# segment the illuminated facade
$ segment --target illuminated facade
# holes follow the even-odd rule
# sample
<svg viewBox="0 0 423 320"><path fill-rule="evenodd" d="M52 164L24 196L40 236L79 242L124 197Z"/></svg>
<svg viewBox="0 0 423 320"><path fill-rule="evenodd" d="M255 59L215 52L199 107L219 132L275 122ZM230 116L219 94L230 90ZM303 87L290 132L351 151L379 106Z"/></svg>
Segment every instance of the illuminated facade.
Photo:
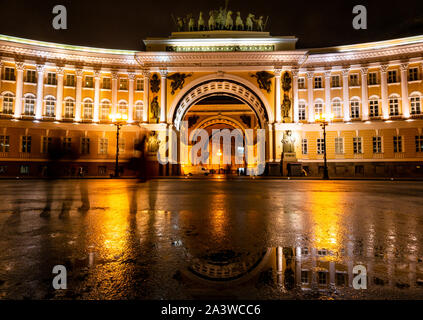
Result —
<svg viewBox="0 0 423 320"><path fill-rule="evenodd" d="M266 129L266 175L281 175L281 164L285 176L287 163L300 165L301 172L311 176L320 176L323 169L323 134L316 117L334 116L327 129L327 153L330 177L365 176L398 177L423 176L423 125L422 108L423 36L371 43L319 49L295 50L296 37L271 37L268 32L246 31L197 31L172 33L169 38L145 39L146 51L111 50L64 45L0 36L1 75L0 90L0 176L40 176L46 163L49 144L55 138L74 150L79 156L63 165L63 175L73 176L82 167L87 176L108 176L113 170L116 145L115 129L108 116L119 112L128 115L128 125L124 126L120 143L122 161L135 155L134 144L144 132L158 132L158 141L165 141L165 131L179 132L182 121L188 121L190 128ZM176 163L154 166L154 175L182 174L188 172L189 163L182 163L178 157ZM293 152L286 158L283 140L287 132L292 133ZM170 148L169 155L179 152ZM132 175L126 169L123 175Z"/></svg>

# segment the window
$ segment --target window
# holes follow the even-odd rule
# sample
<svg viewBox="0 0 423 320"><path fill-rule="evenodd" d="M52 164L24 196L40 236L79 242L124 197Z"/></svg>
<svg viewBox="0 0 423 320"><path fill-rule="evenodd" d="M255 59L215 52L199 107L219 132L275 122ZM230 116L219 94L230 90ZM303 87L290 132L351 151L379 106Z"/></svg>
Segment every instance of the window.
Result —
<svg viewBox="0 0 423 320"><path fill-rule="evenodd" d="M73 87L75 86L75 76L72 74L67 74L66 77L66 86Z"/></svg>
<svg viewBox="0 0 423 320"><path fill-rule="evenodd" d="M29 174L29 165L21 165L20 168L20 174L27 174L25 175Z"/></svg>
<svg viewBox="0 0 423 320"><path fill-rule="evenodd" d="M317 251L317 255L320 256L326 256L327 254L327 249L323 248L322 249L318 249Z"/></svg>
<svg viewBox="0 0 423 320"><path fill-rule="evenodd" d="M334 115L334 118L342 118L342 105L340 99L335 99L332 104L332 111Z"/></svg>
<svg viewBox="0 0 423 320"><path fill-rule="evenodd" d="M30 94L31 95L27 95L24 100L24 115L34 116L35 97L34 95Z"/></svg>
<svg viewBox="0 0 423 320"><path fill-rule="evenodd" d="M3 96L3 104L2 113L5 114L12 114L13 112L13 108L14 96L10 93L8 93Z"/></svg>
<svg viewBox="0 0 423 320"><path fill-rule="evenodd" d="M318 103L315 103L314 111L316 116L322 117L323 111L323 104L320 102L316 102Z"/></svg>
<svg viewBox="0 0 423 320"><path fill-rule="evenodd" d="M109 119L110 109L110 102L108 100L104 100L101 104L100 114L100 118L101 120L105 120Z"/></svg>
<svg viewBox="0 0 423 320"><path fill-rule="evenodd" d="M42 153L44 153L45 154L49 152L49 149L51 149L52 139L52 137L42 137Z"/></svg>
<svg viewBox="0 0 423 320"><path fill-rule="evenodd" d="M1 135L0 138L0 152L9 152L10 145L9 142L9 136L3 135Z"/></svg>
<svg viewBox="0 0 423 320"><path fill-rule="evenodd" d="M93 77L91 76L85 76L85 80L84 85L86 88L93 88Z"/></svg>
<svg viewBox="0 0 423 320"><path fill-rule="evenodd" d="M98 169L98 175L102 176L107 174L107 167L105 166L99 166Z"/></svg>
<svg viewBox="0 0 423 320"><path fill-rule="evenodd" d="M302 148L302 154L306 155L307 153L308 155L308 143L307 139L302 139L302 144L301 142Z"/></svg>
<svg viewBox="0 0 423 320"><path fill-rule="evenodd" d="M340 87L340 79L339 75L335 75L331 77L331 86L335 88Z"/></svg>
<svg viewBox="0 0 423 320"><path fill-rule="evenodd" d="M36 74L35 70L27 70L26 77L25 81L29 83L36 83Z"/></svg>
<svg viewBox="0 0 423 320"><path fill-rule="evenodd" d="M408 71L408 81L414 81L418 80L418 68L410 68Z"/></svg>
<svg viewBox="0 0 423 320"><path fill-rule="evenodd" d="M394 136L393 139L394 149L394 153L398 153L403 152L402 143L402 136Z"/></svg>
<svg viewBox="0 0 423 320"><path fill-rule="evenodd" d="M143 102L137 102L135 106L134 116L134 120L142 120L143 108Z"/></svg>
<svg viewBox="0 0 423 320"><path fill-rule="evenodd" d="M370 72L368 75L368 84L371 85L376 85L378 84L377 79L377 73L375 72Z"/></svg>
<svg viewBox="0 0 423 320"><path fill-rule="evenodd" d="M298 89L305 89L305 80L302 76L301 78L298 78Z"/></svg>
<svg viewBox="0 0 423 320"><path fill-rule="evenodd" d="M398 116L399 114L399 105L398 98L390 98L389 101L390 116Z"/></svg>
<svg viewBox="0 0 423 320"><path fill-rule="evenodd" d="M378 136L374 136L376 137L373 137L373 153L382 153L382 137Z"/></svg>
<svg viewBox="0 0 423 320"><path fill-rule="evenodd" d="M100 138L99 143L99 154L100 154L104 155L108 153L108 139L106 138Z"/></svg>
<svg viewBox="0 0 423 320"><path fill-rule="evenodd" d="M67 153L70 153L71 151L71 138L66 137L64 138L63 139L63 151Z"/></svg>
<svg viewBox="0 0 423 320"><path fill-rule="evenodd" d="M372 117L378 117L379 115L379 104L378 100L374 99L373 99L369 101L369 106L370 112L369 116Z"/></svg>
<svg viewBox="0 0 423 320"><path fill-rule="evenodd" d="M74 117L74 100L70 98L69 98L65 100L65 112L64 117L70 119Z"/></svg>
<svg viewBox="0 0 423 320"><path fill-rule="evenodd" d="M354 154L362 154L362 141L361 137L353 137L353 148Z"/></svg>
<svg viewBox="0 0 423 320"><path fill-rule="evenodd" d="M319 285L326 285L328 281L328 279L327 272L321 271L319 271L318 274L318 281Z"/></svg>
<svg viewBox="0 0 423 320"><path fill-rule="evenodd" d="M352 119L356 119L360 117L360 102L357 100L352 100L351 103L351 117Z"/></svg>
<svg viewBox="0 0 423 320"><path fill-rule="evenodd" d="M396 83L397 81L397 71L395 70L391 70L389 71L388 72L388 83Z"/></svg>
<svg viewBox="0 0 423 320"><path fill-rule="evenodd" d="M102 87L104 89L111 89L111 78L103 78Z"/></svg>
<svg viewBox="0 0 423 320"><path fill-rule="evenodd" d="M81 154L89 154L90 152L90 138L82 138L81 141Z"/></svg>
<svg viewBox="0 0 423 320"><path fill-rule="evenodd" d="M31 136L22 136L21 143L21 152L26 153L30 153L31 151Z"/></svg>
<svg viewBox="0 0 423 320"><path fill-rule="evenodd" d="M322 138L318 138L317 141L317 154L322 155L320 154L324 154L324 139Z"/></svg>
<svg viewBox="0 0 423 320"><path fill-rule="evenodd" d="M412 115L421 114L421 100L419 96L414 96L410 98L411 112Z"/></svg>
<svg viewBox="0 0 423 320"><path fill-rule="evenodd" d="M55 109L56 101L54 97L48 97L45 102L46 109L45 110L45 115L48 117L54 117L55 115Z"/></svg>
<svg viewBox="0 0 423 320"><path fill-rule="evenodd" d="M119 104L118 108L118 112L122 114L127 114L127 103L125 101L121 101Z"/></svg>
<svg viewBox="0 0 423 320"><path fill-rule="evenodd" d="M301 255L308 255L309 253L308 247L305 247L301 248Z"/></svg>
<svg viewBox="0 0 423 320"><path fill-rule="evenodd" d="M322 78L320 77L315 77L314 80L314 88L318 89L322 88Z"/></svg>
<svg viewBox="0 0 423 320"><path fill-rule="evenodd" d="M421 154L423 151L423 137L421 134L420 136L416 136L415 139L416 148L416 152L420 152Z"/></svg>
<svg viewBox="0 0 423 320"><path fill-rule="evenodd" d="M0 174L3 174L7 172L8 166L1 165L0 168Z"/></svg>
<svg viewBox="0 0 423 320"><path fill-rule="evenodd" d="M128 79L124 78L123 79L119 79L119 90L128 90Z"/></svg>
<svg viewBox="0 0 423 320"><path fill-rule="evenodd" d="M358 74L350 74L350 86L359 86L359 83Z"/></svg>
<svg viewBox="0 0 423 320"><path fill-rule="evenodd" d="M300 121L302 121L306 120L306 107L304 103L300 103L299 105L298 112L299 112L298 117Z"/></svg>
<svg viewBox="0 0 423 320"><path fill-rule="evenodd" d="M343 141L344 141L342 137L335 137L335 153L338 154L343 154L344 152L344 145Z"/></svg>
<svg viewBox="0 0 423 320"><path fill-rule="evenodd" d="M86 99L85 101L84 99L83 109L83 113L84 119L88 120L92 120L93 118L93 104L92 100L88 99Z"/></svg>
<svg viewBox="0 0 423 320"><path fill-rule="evenodd" d="M15 81L15 72L14 68L6 67L5 68L4 80Z"/></svg>
<svg viewBox="0 0 423 320"><path fill-rule="evenodd" d="M337 287L338 286L344 286L346 285L346 281L347 277L346 278L346 273L340 272L336 272L336 276L335 278Z"/></svg>
<svg viewBox="0 0 423 320"><path fill-rule="evenodd" d="M301 283L304 284L308 284L309 282L309 272L305 270L301 270Z"/></svg>
<svg viewBox="0 0 423 320"><path fill-rule="evenodd" d="M56 73L49 73L51 72L47 73L47 79L46 84L49 85L57 85Z"/></svg>
<svg viewBox="0 0 423 320"><path fill-rule="evenodd" d="M136 91L143 91L144 89L144 80L141 78L137 78L136 81Z"/></svg>

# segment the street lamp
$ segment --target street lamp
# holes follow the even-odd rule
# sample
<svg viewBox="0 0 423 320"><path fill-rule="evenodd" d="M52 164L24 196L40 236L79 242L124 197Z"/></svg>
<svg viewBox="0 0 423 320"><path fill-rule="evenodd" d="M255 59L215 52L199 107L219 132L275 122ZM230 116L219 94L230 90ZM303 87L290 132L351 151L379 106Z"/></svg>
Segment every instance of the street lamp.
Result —
<svg viewBox="0 0 423 320"><path fill-rule="evenodd" d="M115 168L115 172L114 177L117 178L119 177L119 134L121 126L125 124L127 122L128 116L125 114L119 113L115 113L117 114L111 114L110 113L109 118L116 127L117 128L116 135L116 155Z"/></svg>
<svg viewBox="0 0 423 320"><path fill-rule="evenodd" d="M326 139L326 126L330 124L328 123L334 118L333 114L328 114L324 115L316 114L315 119L316 122L320 122L320 126L323 128L324 146L324 166L323 177L324 181L329 179L327 162L327 158Z"/></svg>

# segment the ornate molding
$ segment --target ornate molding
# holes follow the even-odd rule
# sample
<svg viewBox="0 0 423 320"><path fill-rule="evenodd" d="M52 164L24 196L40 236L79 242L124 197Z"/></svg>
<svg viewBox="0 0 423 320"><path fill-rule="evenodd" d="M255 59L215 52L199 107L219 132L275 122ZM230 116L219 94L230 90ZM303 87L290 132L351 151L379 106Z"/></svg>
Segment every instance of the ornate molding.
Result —
<svg viewBox="0 0 423 320"><path fill-rule="evenodd" d="M133 71L129 71L128 74L128 78L130 81L134 81L136 77L136 73Z"/></svg>
<svg viewBox="0 0 423 320"><path fill-rule="evenodd" d="M360 69L360 73L363 75L367 75L368 73L368 67L361 67Z"/></svg>
<svg viewBox="0 0 423 320"><path fill-rule="evenodd" d="M112 70L111 73L111 78L114 80L118 80L118 71L116 70Z"/></svg>
<svg viewBox="0 0 423 320"><path fill-rule="evenodd" d="M24 66L25 66L24 62L18 61L16 61L15 64L15 66L18 71L22 71L24 70Z"/></svg>
<svg viewBox="0 0 423 320"><path fill-rule="evenodd" d="M75 73L77 77L82 77L83 73L83 69L78 67L76 68L75 69Z"/></svg>
<svg viewBox="0 0 423 320"><path fill-rule="evenodd" d="M389 67L389 65L387 64L382 64L380 67L382 73L386 73Z"/></svg>
<svg viewBox="0 0 423 320"><path fill-rule="evenodd" d="M43 73L45 69L45 65L43 64L37 64L36 67L38 73Z"/></svg>
<svg viewBox="0 0 423 320"><path fill-rule="evenodd" d="M404 63L400 64L400 67L401 71L408 71L409 63Z"/></svg>
<svg viewBox="0 0 423 320"><path fill-rule="evenodd" d="M56 69L56 73L59 75L64 75L65 68L62 66L57 66Z"/></svg>
<svg viewBox="0 0 423 320"><path fill-rule="evenodd" d="M168 74L168 70L164 68L162 69L160 69L159 72L162 78L166 78Z"/></svg>

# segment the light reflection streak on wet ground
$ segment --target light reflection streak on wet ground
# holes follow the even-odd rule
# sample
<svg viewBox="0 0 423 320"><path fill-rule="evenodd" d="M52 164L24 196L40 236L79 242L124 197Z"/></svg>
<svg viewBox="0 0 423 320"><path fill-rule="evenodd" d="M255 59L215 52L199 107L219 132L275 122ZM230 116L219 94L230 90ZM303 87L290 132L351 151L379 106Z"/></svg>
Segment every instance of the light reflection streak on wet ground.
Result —
<svg viewBox="0 0 423 320"><path fill-rule="evenodd" d="M54 186L53 207L49 217L39 217L45 203L45 181L0 181L3 196L0 210L0 298L81 299L132 299L250 298L267 299L314 298L423 298L423 231L423 184L414 182L337 181L323 182L319 181L231 180L216 181L198 180L157 180L137 185L131 180L72 180L56 182ZM69 272L68 291L56 291L51 288L52 268L59 263L65 265ZM351 289L352 269L355 264L365 264L369 274L368 289L362 292ZM61 215L62 204L70 194L72 200L70 213ZM89 209L81 210L84 194L88 195ZM131 208L136 208L136 214L129 213Z"/></svg>

